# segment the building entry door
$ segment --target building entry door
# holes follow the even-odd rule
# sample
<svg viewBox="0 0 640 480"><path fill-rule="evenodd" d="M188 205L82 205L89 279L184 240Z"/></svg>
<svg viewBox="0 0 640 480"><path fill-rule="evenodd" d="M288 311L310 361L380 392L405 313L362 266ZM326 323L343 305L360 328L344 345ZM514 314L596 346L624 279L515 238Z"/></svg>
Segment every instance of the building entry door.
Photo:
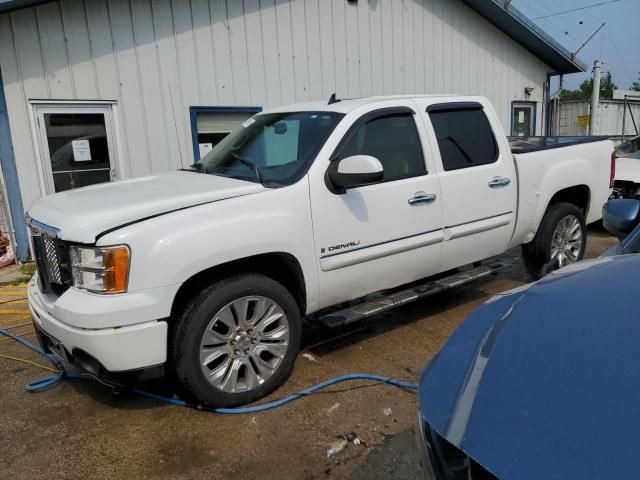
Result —
<svg viewBox="0 0 640 480"><path fill-rule="evenodd" d="M44 176L46 193L51 194L113 180L117 178L115 145L112 110L110 105L39 105L35 107L36 122Z"/></svg>
<svg viewBox="0 0 640 480"><path fill-rule="evenodd" d="M535 136L535 128L536 104L532 102L512 102L512 122L511 135L514 136L524 137Z"/></svg>

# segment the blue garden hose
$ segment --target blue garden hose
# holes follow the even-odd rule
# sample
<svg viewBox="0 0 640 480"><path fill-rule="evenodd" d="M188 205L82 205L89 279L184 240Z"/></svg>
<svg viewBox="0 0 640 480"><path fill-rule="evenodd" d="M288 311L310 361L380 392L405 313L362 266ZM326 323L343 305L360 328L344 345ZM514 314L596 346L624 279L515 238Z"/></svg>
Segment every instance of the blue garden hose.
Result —
<svg viewBox="0 0 640 480"><path fill-rule="evenodd" d="M277 408L336 384L347 381L358 380L371 380L408 390L418 390L418 384L403 381L381 375L361 373L355 373L332 378L280 399L252 406L232 408L214 408L199 404L195 404L179 399L164 396L137 389L129 389L134 393L161 402L177 406L186 407L223 414L251 414ZM40 392L50 388L64 379L83 380L98 380L103 383L114 388L121 388L122 386L112 382L103 380L89 374L75 374L66 372L64 366L55 356L46 353L39 347L21 337L1 328L0 334L11 338L48 359L59 372L52 375L46 376L26 385L25 389L30 392Z"/></svg>

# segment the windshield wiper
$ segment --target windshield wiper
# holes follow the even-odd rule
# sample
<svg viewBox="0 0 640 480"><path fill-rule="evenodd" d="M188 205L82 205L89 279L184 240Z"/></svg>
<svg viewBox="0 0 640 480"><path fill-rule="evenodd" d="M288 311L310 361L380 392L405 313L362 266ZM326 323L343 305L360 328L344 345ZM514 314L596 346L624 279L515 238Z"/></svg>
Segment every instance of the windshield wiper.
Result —
<svg viewBox="0 0 640 480"><path fill-rule="evenodd" d="M182 170L187 170L196 171L202 173L207 173L206 170L205 165L201 162L197 162L190 165L189 169L184 169Z"/></svg>
<svg viewBox="0 0 640 480"><path fill-rule="evenodd" d="M262 176L258 166L250 160L240 156L230 151L230 155L241 163L253 170L255 172L258 183L262 183Z"/></svg>

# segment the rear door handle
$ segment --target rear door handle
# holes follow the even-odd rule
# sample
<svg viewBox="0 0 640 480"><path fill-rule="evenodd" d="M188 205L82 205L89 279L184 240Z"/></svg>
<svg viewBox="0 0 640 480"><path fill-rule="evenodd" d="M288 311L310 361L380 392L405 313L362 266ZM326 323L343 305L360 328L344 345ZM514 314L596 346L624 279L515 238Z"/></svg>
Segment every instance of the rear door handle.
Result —
<svg viewBox="0 0 640 480"><path fill-rule="evenodd" d="M438 195L434 194L428 194L422 191L414 193L414 196L408 199L408 205L412 205L420 203L431 203L435 201Z"/></svg>
<svg viewBox="0 0 640 480"><path fill-rule="evenodd" d="M491 188L496 188L505 186L509 185L511 181L509 177L503 177L497 176L488 182L488 186Z"/></svg>

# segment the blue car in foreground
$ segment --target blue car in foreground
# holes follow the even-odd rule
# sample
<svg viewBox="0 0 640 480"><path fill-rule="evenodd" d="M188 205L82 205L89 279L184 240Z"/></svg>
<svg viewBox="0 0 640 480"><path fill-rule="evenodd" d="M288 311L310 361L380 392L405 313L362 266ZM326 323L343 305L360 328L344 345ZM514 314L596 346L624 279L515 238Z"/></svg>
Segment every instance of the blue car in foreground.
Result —
<svg viewBox="0 0 640 480"><path fill-rule="evenodd" d="M539 281L493 297L469 316L424 371L420 379L418 443L427 478L460 480L511 479L623 478L638 477L638 433L640 429L640 254L640 229L639 225L624 241L600 258L576 263L556 271ZM640 202L636 200L613 200L604 206L604 226L621 237L640 222Z"/></svg>

